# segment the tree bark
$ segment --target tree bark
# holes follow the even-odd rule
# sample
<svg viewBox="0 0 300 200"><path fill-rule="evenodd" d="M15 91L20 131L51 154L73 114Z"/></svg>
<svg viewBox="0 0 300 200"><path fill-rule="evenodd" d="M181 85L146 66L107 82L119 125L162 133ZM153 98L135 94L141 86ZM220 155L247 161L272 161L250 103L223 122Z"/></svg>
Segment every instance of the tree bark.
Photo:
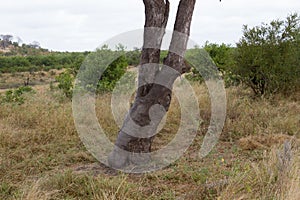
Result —
<svg viewBox="0 0 300 200"><path fill-rule="evenodd" d="M165 65L160 68L159 65L161 45L168 19L169 13L169 2L162 0L144 0L146 18L144 36L144 44L141 58L138 81L138 89L134 103L129 112L119 133L116 143L116 147L109 157L109 164L115 168L122 168L130 164L145 164L151 159L143 154L151 152L151 146L155 133L160 122L169 108L171 101L173 84L177 77L186 71L187 66L184 61L184 55L186 50L190 32L192 17L196 0L181 0L179 4L171 43L169 48L169 52L163 63ZM135 153L140 153L140 156L132 156L128 153L125 153L119 149Z"/></svg>

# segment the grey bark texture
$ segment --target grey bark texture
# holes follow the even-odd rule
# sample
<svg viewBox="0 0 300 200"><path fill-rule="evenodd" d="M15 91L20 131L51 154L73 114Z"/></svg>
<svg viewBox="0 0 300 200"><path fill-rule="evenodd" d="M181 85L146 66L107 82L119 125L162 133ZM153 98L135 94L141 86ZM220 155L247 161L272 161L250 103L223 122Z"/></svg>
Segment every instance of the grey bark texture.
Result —
<svg viewBox="0 0 300 200"><path fill-rule="evenodd" d="M178 7L177 15L172 38L167 57L164 59L162 68L159 66L160 56L160 50L169 15L169 0L144 0L146 21L145 20L144 39L144 44L140 64L138 82L139 87L133 104L128 114L120 131L115 144L117 147L110 155L108 160L111 167L118 168L122 168L130 164L144 164L152 158L143 155L143 153L147 153L151 152L151 146L155 133L160 122L169 108L171 102L172 92L172 87L177 77L184 73L188 70L189 66L184 60L184 55L186 50L189 37L192 18L196 0L181 0ZM125 153L119 149L125 150L136 154L132 157L129 153ZM165 84L155 84L162 81ZM170 68L174 70L170 74ZM135 156L140 154L142 156ZM133 125L134 122L137 126Z"/></svg>

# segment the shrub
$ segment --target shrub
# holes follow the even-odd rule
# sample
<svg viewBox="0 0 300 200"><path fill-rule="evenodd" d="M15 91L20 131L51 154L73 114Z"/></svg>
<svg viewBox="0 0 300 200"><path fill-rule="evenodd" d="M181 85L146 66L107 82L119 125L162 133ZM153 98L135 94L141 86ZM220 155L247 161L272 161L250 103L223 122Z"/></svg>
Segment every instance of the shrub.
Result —
<svg viewBox="0 0 300 200"><path fill-rule="evenodd" d="M220 45L206 42L205 46L201 49L198 47L188 50L185 57L189 61L196 65L192 67L191 73L187 74L187 78L192 81L203 82L205 78L213 77L212 71L207 69L212 66L216 66L222 76L227 87L233 85L238 85L239 81L236 76L230 70L230 66L234 65L235 63L233 56L235 52L235 48L231 47L230 45L222 44ZM198 72L201 71L201 74Z"/></svg>
<svg viewBox="0 0 300 200"><path fill-rule="evenodd" d="M137 48L136 48L132 51L130 51L126 53L126 57L128 64L128 65L133 66L138 66L140 64L141 50Z"/></svg>
<svg viewBox="0 0 300 200"><path fill-rule="evenodd" d="M125 56L125 52L122 50L114 51L110 50L107 46L103 46L100 50L99 48L95 53L90 54L84 62L80 70L78 77L79 83L80 81L81 86L91 91L104 92L108 92L113 90L116 84L125 73L128 65L127 60Z"/></svg>
<svg viewBox="0 0 300 200"><path fill-rule="evenodd" d="M210 55L209 54L205 49L201 49L197 47L194 48L187 51L185 57L186 61L188 61L188 64L192 66L192 73L188 74L187 77L188 79L193 81L197 81L201 83L205 80L216 79L218 79L220 76L219 72L215 66L214 62Z"/></svg>
<svg viewBox="0 0 300 200"><path fill-rule="evenodd" d="M67 71L62 73L56 77L56 81L58 82L58 88L62 90L65 96L69 98L72 98L73 91L74 75L69 71Z"/></svg>
<svg viewBox="0 0 300 200"><path fill-rule="evenodd" d="M206 42L204 49L209 55L212 59L214 63L222 75L226 87L239 85L240 84L240 80L238 79L237 75L233 74L231 70L230 70L232 66L235 66L235 63L234 56L237 50L229 45L223 44L220 45Z"/></svg>
<svg viewBox="0 0 300 200"><path fill-rule="evenodd" d="M10 90L6 91L6 92L4 96L0 96L0 103L15 103L20 105L24 103L25 99L23 95L25 93L34 92L34 91L31 87L27 86L24 86L14 90Z"/></svg>
<svg viewBox="0 0 300 200"><path fill-rule="evenodd" d="M243 36L237 45L236 64L231 70L232 70L234 74L238 75L241 81L252 89L255 94L260 96L277 92L282 92L287 93L293 91L299 83L300 67L299 65L300 61L300 17L296 14L291 14L285 21L281 20L277 20L273 21L269 24L264 24L251 28L244 26L244 31Z"/></svg>
<svg viewBox="0 0 300 200"><path fill-rule="evenodd" d="M102 75L97 86L97 91L99 92L103 92L112 91L114 88L116 84L125 73L126 71L127 65L128 67L127 61L125 56L121 56L114 61L107 67L105 71Z"/></svg>

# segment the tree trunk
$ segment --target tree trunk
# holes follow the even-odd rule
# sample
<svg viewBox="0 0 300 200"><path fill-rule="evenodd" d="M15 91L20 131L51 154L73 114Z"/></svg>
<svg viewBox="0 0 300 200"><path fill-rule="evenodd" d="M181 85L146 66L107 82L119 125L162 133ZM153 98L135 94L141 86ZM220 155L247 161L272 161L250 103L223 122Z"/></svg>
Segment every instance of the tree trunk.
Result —
<svg viewBox="0 0 300 200"><path fill-rule="evenodd" d="M190 32L192 17L196 0L181 0L179 5L171 43L169 48L169 52L163 63L165 65L160 68L159 65L161 45L168 19L169 13L169 2L162 0L144 0L146 19L144 33L144 44L141 58L138 81L138 89L134 103L129 112L119 133L116 143L116 147L109 157L109 163L112 167L120 169L130 164L134 164L138 165L147 163L151 158L143 153L147 153L151 152L151 145L155 135L158 125L168 110L171 102L173 84L177 77L186 71L186 65L184 61L184 55L186 50Z"/></svg>

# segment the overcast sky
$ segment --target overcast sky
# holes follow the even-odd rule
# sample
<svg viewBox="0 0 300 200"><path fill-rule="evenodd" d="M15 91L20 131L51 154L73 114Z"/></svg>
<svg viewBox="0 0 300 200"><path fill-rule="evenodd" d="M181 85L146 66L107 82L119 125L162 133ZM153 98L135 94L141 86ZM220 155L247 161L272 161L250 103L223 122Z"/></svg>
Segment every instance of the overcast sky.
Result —
<svg viewBox="0 0 300 200"><path fill-rule="evenodd" d="M105 41L121 33L142 28L144 24L144 6L142 0L9 0L1 0L0 15L1 21L0 34L11 34L20 37L25 43L29 43L33 41L39 41L42 47L53 50L66 51L76 51L93 50ZM217 0L197 0L192 26L191 38L201 46L206 41L221 43L233 44L237 42L242 34L242 27L244 23L250 26L258 25L262 22L268 22L273 19L283 19L289 14L296 12L300 13L300 0L222 0L222 4ZM172 29L179 0L170 0L171 4L171 12L168 29Z"/></svg>

